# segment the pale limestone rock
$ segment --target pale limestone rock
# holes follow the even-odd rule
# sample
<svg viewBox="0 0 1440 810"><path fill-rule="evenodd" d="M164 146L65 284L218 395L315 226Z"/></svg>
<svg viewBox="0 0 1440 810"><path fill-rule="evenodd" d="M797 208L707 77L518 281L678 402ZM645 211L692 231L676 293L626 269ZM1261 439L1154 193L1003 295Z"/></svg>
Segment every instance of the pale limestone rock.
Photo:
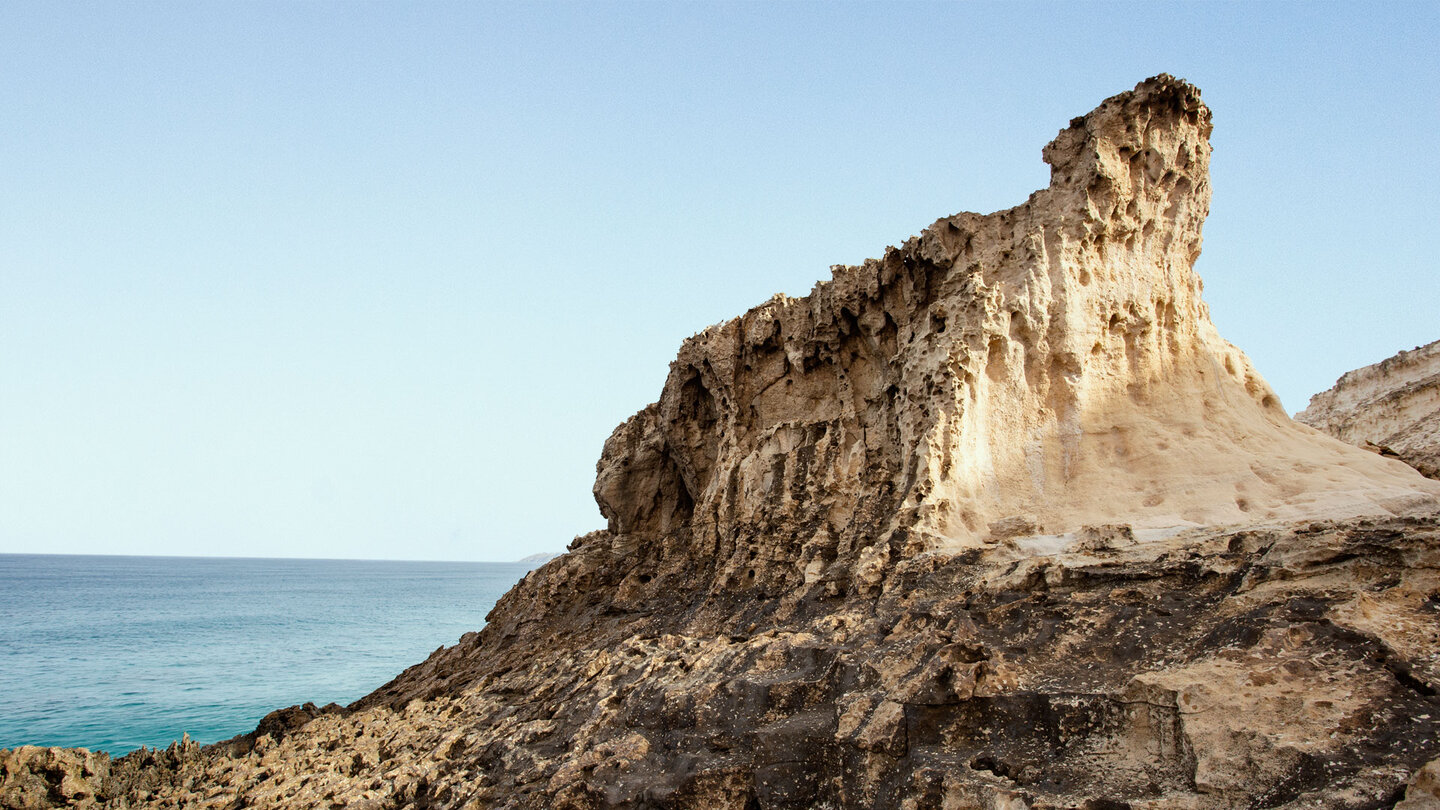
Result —
<svg viewBox="0 0 1440 810"><path fill-rule="evenodd" d="M941 219L882 259L841 268L804 298L778 297L736 319L709 328L683 343L658 401L617 429L598 464L594 494L615 533L658 537L690 525L714 534L723 550L735 539L818 526L842 558L897 528L910 531L912 550L965 547L1023 534L1064 534L1085 525L1125 523L1143 529L1403 512L1440 494L1440 486L1416 480L1403 467L1324 439L1292 423L1242 352L1217 336L1193 269L1209 204L1210 115L1193 86L1161 76L1077 119L1044 150L1052 184L1018 207L986 216L965 213ZM749 576L747 560L735 560L735 576Z"/></svg>
<svg viewBox="0 0 1440 810"><path fill-rule="evenodd" d="M1440 527L1434 485L1403 466L1291 423L1240 353L1213 334L1192 268L1208 197L1209 115L1193 86L1161 75L1076 120L1044 152L1054 169L1051 186L1009 212L948 217L881 260L841 269L806 299L779 298L685 342L659 401L623 424L606 443L594 491L612 525L574 540L570 552L531 572L497 603L486 624L348 708L300 706L271 713L252 734L212 746L136 752L112 763L106 795L114 808L429 808L771 810L909 808L916 810L1359 808L1430 799L1440 741Z"/></svg>
<svg viewBox="0 0 1440 810"><path fill-rule="evenodd" d="M1296 415L1296 420L1321 430L1343 441L1402 460L1431 479L1440 479L1440 340L1409 351L1402 351L1387 360L1343 374L1334 387L1313 397L1305 410Z"/></svg>

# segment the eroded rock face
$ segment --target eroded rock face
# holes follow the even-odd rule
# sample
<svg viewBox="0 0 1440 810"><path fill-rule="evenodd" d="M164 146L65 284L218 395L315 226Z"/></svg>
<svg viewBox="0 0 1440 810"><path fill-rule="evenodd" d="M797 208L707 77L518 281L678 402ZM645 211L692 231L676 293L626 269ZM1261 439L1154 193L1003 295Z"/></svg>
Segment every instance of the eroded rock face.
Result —
<svg viewBox="0 0 1440 810"><path fill-rule="evenodd" d="M1124 522L1141 529L1393 512L1423 490L1404 469L1323 440L1293 424L1243 353L1216 335L1193 269L1209 204L1210 115L1193 86L1161 76L1073 121L1042 153L1052 168L1052 184L1016 208L985 216L965 213L939 220L902 246L857 267L839 267L805 299L780 297L693 337L683 344L658 401L615 431L599 463L595 494L612 532L656 538L691 524L714 533L724 553L747 553L758 535L813 541L823 566L903 527L921 548L970 547L1008 533L1064 533L1084 525Z"/></svg>
<svg viewBox="0 0 1440 810"><path fill-rule="evenodd" d="M1291 423L1242 354L1213 333L1192 268L1208 199L1209 115L1194 87L1161 75L1074 121L1046 150L1053 184L1011 211L946 218L880 260L841 269L805 299L779 298L685 342L659 400L615 430L598 465L595 493L610 524L530 574L497 604L486 624L346 709L304 707L275 713L256 733L209 747L119 758L107 783L113 807L703 808L710 810L833 808L1364 808L1433 798L1440 737L1440 487L1401 465Z"/></svg>
<svg viewBox="0 0 1440 810"><path fill-rule="evenodd" d="M1389 359L1344 374L1331 389L1314 396L1305 410L1296 415L1296 420L1321 430L1344 441L1404 461L1431 479L1440 479L1440 340L1409 351L1402 351Z"/></svg>
<svg viewBox="0 0 1440 810"><path fill-rule="evenodd" d="M246 807L685 808L819 808L1384 807L1404 798L1423 808L1434 791L1434 759L1440 756L1440 619L1440 520L1433 516L1355 520L1144 539L1097 528L1084 545L1038 554L1033 540L955 554L927 553L895 563L878 595L812 599L794 606L751 589L716 590L717 561L697 558L685 542L634 547L605 532L532 574L501 602L485 631L435 655L347 713L323 713L277 740L264 734L251 746L218 745L162 767L129 768L146 786L119 790L114 806ZM728 618L706 607L717 599L730 605Z"/></svg>
<svg viewBox="0 0 1440 810"><path fill-rule="evenodd" d="M35 810L58 806L81 808L97 808L106 797L102 787L110 772L110 757L102 752L91 752L85 749L65 749L50 747L22 746L16 749L0 751L0 808L7 810Z"/></svg>

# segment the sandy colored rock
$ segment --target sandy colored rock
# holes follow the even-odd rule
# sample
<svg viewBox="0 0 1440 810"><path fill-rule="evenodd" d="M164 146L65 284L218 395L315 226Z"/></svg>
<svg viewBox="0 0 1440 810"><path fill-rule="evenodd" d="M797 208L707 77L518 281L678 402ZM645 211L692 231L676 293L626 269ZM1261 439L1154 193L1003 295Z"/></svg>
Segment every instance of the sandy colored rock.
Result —
<svg viewBox="0 0 1440 810"><path fill-rule="evenodd" d="M612 532L655 538L686 525L705 526L720 542L813 527L824 546L850 550L903 527L925 548L963 547L1019 533L1060 534L1089 524L1124 523L1147 529L1402 512L1418 493L1435 494L1403 467L1329 442L1292 423L1243 353L1217 336L1193 269L1209 204L1210 114L1192 86L1161 78L1112 99L1065 130L1042 152L1051 166L1052 184L1018 207L990 215L960 214L939 220L905 244L859 266L837 268L804 299L780 297L690 338L681 348L658 401L615 431L599 463L595 494ZM747 576L749 567L737 559L734 575Z"/></svg>
<svg viewBox="0 0 1440 810"><path fill-rule="evenodd" d="M1440 479L1440 340L1396 355L1379 363L1345 373L1331 389L1314 396L1305 410L1296 415L1296 420L1321 430L1346 442L1401 460L1432 479Z"/></svg>
<svg viewBox="0 0 1440 810"><path fill-rule="evenodd" d="M102 752L92 752L85 749L66 749L50 747L22 746L15 749L0 751L0 808L7 810L34 810L58 806L93 809L106 799L103 786L110 772L110 757Z"/></svg>
<svg viewBox="0 0 1440 810"><path fill-rule="evenodd" d="M595 495L609 522L527 576L497 603L486 624L348 708L303 706L273 713L254 733L212 746L136 752L111 764L109 807L240 807L784 809L1361 808L1427 799L1426 766L1440 754L1440 486L1405 466L1291 422L1241 353L1214 334L1193 269L1208 201L1209 113L1193 86L1160 75L1073 121L1044 151L1053 182L1014 210L947 217L879 260L837 269L805 299L778 298L684 342L659 399L614 431L598 463Z"/></svg>
<svg viewBox="0 0 1440 810"><path fill-rule="evenodd" d="M1404 799L1395 805L1395 810L1440 810L1440 760L1435 760L1428 763L1416 773L1407 786Z"/></svg>

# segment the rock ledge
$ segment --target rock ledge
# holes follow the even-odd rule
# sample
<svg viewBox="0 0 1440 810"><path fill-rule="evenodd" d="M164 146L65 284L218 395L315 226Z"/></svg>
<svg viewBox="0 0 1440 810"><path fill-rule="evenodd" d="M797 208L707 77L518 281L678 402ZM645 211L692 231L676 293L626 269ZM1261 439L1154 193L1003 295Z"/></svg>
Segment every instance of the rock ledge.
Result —
<svg viewBox="0 0 1440 810"><path fill-rule="evenodd" d="M1242 353L1215 334L1193 268L1209 203L1210 114L1192 85L1162 74L1073 121L1042 152L1053 171L1050 186L1005 212L948 216L879 259L836 269L805 298L779 297L684 342L658 400L621 425L605 444L593 489L609 527L575 539L569 552L532 571L494 607L487 623L350 707L298 707L274 713L254 733L208 747L133 754L111 763L103 797L110 807L266 807L797 810L804 808L1185 809L1420 807L1435 797L1440 735L1440 486L1403 465L1293 423Z"/></svg>

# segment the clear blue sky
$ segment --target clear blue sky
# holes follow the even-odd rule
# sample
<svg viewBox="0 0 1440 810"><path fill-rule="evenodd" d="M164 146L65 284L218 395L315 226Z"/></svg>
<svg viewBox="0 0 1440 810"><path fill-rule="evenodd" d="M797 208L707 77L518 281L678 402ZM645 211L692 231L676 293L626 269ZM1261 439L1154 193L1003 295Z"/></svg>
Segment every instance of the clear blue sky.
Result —
<svg viewBox="0 0 1440 810"><path fill-rule="evenodd" d="M1048 181L1039 150L1071 118L1160 71L1196 82L1215 113L1214 202L1199 267L1220 332L1247 351L1293 412L1345 370L1440 337L1440 282L1434 250L1440 223L1440 4L996 4L586 4L6 2L0 10L0 551L513 560L603 525L589 492L600 447L613 426L655 398L681 339L781 292L802 295L834 265L876 256L945 214L1011 207Z"/></svg>

